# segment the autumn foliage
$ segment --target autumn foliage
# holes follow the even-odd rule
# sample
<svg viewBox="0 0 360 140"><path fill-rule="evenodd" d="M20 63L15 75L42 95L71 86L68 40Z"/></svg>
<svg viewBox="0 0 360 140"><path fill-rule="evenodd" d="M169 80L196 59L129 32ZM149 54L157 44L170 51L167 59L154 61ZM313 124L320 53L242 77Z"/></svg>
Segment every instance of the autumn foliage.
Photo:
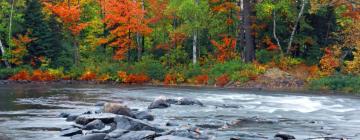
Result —
<svg viewBox="0 0 360 140"><path fill-rule="evenodd" d="M209 76L207 75L199 75L195 77L196 83L197 84L204 85L208 84L209 78Z"/></svg>
<svg viewBox="0 0 360 140"><path fill-rule="evenodd" d="M90 80L95 80L97 77L96 73L89 71L86 72L78 79L87 81Z"/></svg>
<svg viewBox="0 0 360 140"><path fill-rule="evenodd" d="M19 81L20 80L40 81L52 81L57 79L57 77L49 72L50 71L34 70L32 74L30 74L27 70L23 70L21 71L9 78L9 80Z"/></svg>
<svg viewBox="0 0 360 140"><path fill-rule="evenodd" d="M20 80L30 80L31 78L31 77L28 71L27 70L23 70L14 75L9 78L9 80L19 81Z"/></svg>
<svg viewBox="0 0 360 140"><path fill-rule="evenodd" d="M118 73L118 77L121 78L122 82L128 84L142 84L148 82L150 79L147 75L143 74L127 74L126 72L120 71Z"/></svg>
<svg viewBox="0 0 360 140"><path fill-rule="evenodd" d="M321 58L320 62L320 66L321 70L322 71L324 75L331 75L335 70L335 69L339 67L340 65L339 59L337 58L334 50L327 48L325 50L325 55Z"/></svg>
<svg viewBox="0 0 360 140"><path fill-rule="evenodd" d="M216 86L223 87L227 84L229 83L229 79L228 75L224 74L216 78Z"/></svg>
<svg viewBox="0 0 360 140"><path fill-rule="evenodd" d="M217 54L216 52L217 59L218 61L223 62L230 59L234 58L236 55L235 50L236 44L236 40L235 38L225 37L222 39L222 43L219 43L214 40L211 40L211 42L217 49Z"/></svg>
<svg viewBox="0 0 360 140"><path fill-rule="evenodd" d="M176 84L176 75L168 74L167 73L164 80L164 84L167 85L171 85Z"/></svg>

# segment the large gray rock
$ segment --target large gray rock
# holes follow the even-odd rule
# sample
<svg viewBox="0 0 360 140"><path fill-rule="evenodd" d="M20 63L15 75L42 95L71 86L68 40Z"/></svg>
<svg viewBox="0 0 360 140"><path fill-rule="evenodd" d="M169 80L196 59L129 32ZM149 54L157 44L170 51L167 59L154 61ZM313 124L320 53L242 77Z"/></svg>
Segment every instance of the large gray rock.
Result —
<svg viewBox="0 0 360 140"><path fill-rule="evenodd" d="M194 140L189 138L184 137L180 137L171 135L166 135L164 136L156 137L155 140Z"/></svg>
<svg viewBox="0 0 360 140"><path fill-rule="evenodd" d="M96 129L100 130L104 128L105 126L105 125L102 121L97 119L98 120L95 120L89 123L84 126L84 130L89 130Z"/></svg>
<svg viewBox="0 0 360 140"><path fill-rule="evenodd" d="M153 109L160 108L158 109L170 107L169 99L165 98L167 97L162 96L157 98L148 106L148 109Z"/></svg>
<svg viewBox="0 0 360 140"><path fill-rule="evenodd" d="M74 140L104 140L106 135L105 133L97 133L93 134L90 134L77 137L71 138Z"/></svg>
<svg viewBox="0 0 360 140"><path fill-rule="evenodd" d="M278 133L273 137L276 138L283 140L291 140L295 139L295 137L291 135L283 133Z"/></svg>
<svg viewBox="0 0 360 140"><path fill-rule="evenodd" d="M196 99L192 98L188 98L184 97L185 98L180 98L177 103L177 105L198 105L203 106L203 103Z"/></svg>
<svg viewBox="0 0 360 140"><path fill-rule="evenodd" d="M78 128L70 128L72 129L68 129L60 132L62 133L59 135L64 136L68 137L73 136L77 134L82 134L82 130Z"/></svg>
<svg viewBox="0 0 360 140"><path fill-rule="evenodd" d="M114 119L117 124L117 129L121 129L133 131L148 130L154 131L157 132L163 132L164 130L160 128L158 128L152 125L140 120L135 119L125 116L120 115L116 117Z"/></svg>
<svg viewBox="0 0 360 140"><path fill-rule="evenodd" d="M121 115L132 117L133 117L133 115L130 109L126 106L122 104L118 103L105 103L104 106L104 112L107 113L111 113Z"/></svg>
<svg viewBox="0 0 360 140"><path fill-rule="evenodd" d="M111 132L106 135L105 139L112 139L117 138L123 135L125 135L123 134L130 132L127 130L121 129L117 129Z"/></svg>
<svg viewBox="0 0 360 140"><path fill-rule="evenodd" d="M116 139L119 140L154 140L156 133L153 131L143 130L145 131L131 131L125 134L118 138Z"/></svg>
<svg viewBox="0 0 360 140"><path fill-rule="evenodd" d="M134 114L135 118L137 119L144 120L153 121L154 120L154 116L147 111L140 111L135 113Z"/></svg>
<svg viewBox="0 0 360 140"><path fill-rule="evenodd" d="M78 124L85 125L92 121L97 120L101 120L103 123L108 124L114 122L114 119L117 115L110 113L101 113L99 114L86 114L78 116L75 121Z"/></svg>

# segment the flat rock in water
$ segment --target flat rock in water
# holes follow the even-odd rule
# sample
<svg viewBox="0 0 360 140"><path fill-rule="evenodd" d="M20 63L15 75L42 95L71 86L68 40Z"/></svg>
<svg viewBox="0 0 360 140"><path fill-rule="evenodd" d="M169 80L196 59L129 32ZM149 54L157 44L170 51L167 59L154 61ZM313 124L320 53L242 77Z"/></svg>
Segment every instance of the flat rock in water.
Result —
<svg viewBox="0 0 360 140"><path fill-rule="evenodd" d="M101 113L99 114L86 114L78 116L75 121L78 124L85 125L92 121L97 120L101 120L103 123L108 124L114 122L114 119L117 115L110 113Z"/></svg>
<svg viewBox="0 0 360 140"><path fill-rule="evenodd" d="M155 140L194 140L189 138L184 137L180 137L171 135L164 135L166 136L156 137Z"/></svg>
<svg viewBox="0 0 360 140"><path fill-rule="evenodd" d="M107 113L111 113L121 115L132 117L133 117L133 115L130 109L126 106L122 104L118 103L105 103L104 106L104 112Z"/></svg>
<svg viewBox="0 0 360 140"><path fill-rule="evenodd" d="M167 98L162 96L157 98L148 106L148 109L153 109L160 108L158 109L170 107L170 103L169 103Z"/></svg>
<svg viewBox="0 0 360 140"><path fill-rule="evenodd" d="M63 136L67 136L68 137L73 136L77 134L82 134L82 130L77 128L70 128L72 129L68 129L60 132L62 133L59 135Z"/></svg>
<svg viewBox="0 0 360 140"><path fill-rule="evenodd" d="M153 131L143 130L145 131L131 131L125 134L118 138L116 139L119 140L153 140L155 138L155 134L157 134Z"/></svg>
<svg viewBox="0 0 360 140"><path fill-rule="evenodd" d="M90 134L77 137L71 138L74 140L104 140L106 135L105 133L97 133L93 134Z"/></svg>
<svg viewBox="0 0 360 140"><path fill-rule="evenodd" d="M120 115L116 117L114 119L117 124L117 129L121 129L133 131L148 130L154 131L157 132L163 132L164 130L160 128L158 128L152 125L140 120L135 119L125 116Z"/></svg>
<svg viewBox="0 0 360 140"><path fill-rule="evenodd" d="M198 105L203 106L203 103L196 99L192 98L180 98L177 103L177 105Z"/></svg>
<svg viewBox="0 0 360 140"><path fill-rule="evenodd" d="M144 120L153 121L154 120L154 116L147 111L139 111L141 112L136 112L135 115L136 120L137 119Z"/></svg>
<svg viewBox="0 0 360 140"><path fill-rule="evenodd" d="M71 114L69 116L68 114L66 121L75 121L76 119L79 115Z"/></svg>
<svg viewBox="0 0 360 140"><path fill-rule="evenodd" d="M127 130L121 129L117 129L113 131L107 134L108 135L104 138L107 139L118 138L119 137L123 135L125 135L123 134L130 132Z"/></svg>
<svg viewBox="0 0 360 140"><path fill-rule="evenodd" d="M163 135L171 135L180 137L184 137L194 139L208 139L208 137L206 136L201 135L200 133L192 130L184 129L182 130L173 130L163 133Z"/></svg>
<svg viewBox="0 0 360 140"><path fill-rule="evenodd" d="M291 135L283 133L278 133L273 137L277 138L281 138L281 140L291 140L295 139L295 137Z"/></svg>
<svg viewBox="0 0 360 140"><path fill-rule="evenodd" d="M105 126L105 125L102 121L97 119L98 120L95 120L89 123L84 126L84 130L90 130L95 129L100 130L104 128Z"/></svg>

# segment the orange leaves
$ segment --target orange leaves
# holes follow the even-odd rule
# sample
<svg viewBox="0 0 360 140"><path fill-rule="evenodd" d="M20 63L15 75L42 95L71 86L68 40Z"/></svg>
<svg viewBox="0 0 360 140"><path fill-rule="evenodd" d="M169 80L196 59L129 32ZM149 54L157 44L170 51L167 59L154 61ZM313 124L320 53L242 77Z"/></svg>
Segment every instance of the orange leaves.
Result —
<svg viewBox="0 0 360 140"><path fill-rule="evenodd" d="M222 75L216 78L216 86L224 87L225 85L229 83L229 77L225 74Z"/></svg>
<svg viewBox="0 0 360 140"><path fill-rule="evenodd" d="M132 39L133 36L137 34L145 35L150 33L152 29L147 26L148 22L144 17L146 12L142 8L140 2L136 1L126 0L108 0L103 2L103 8L105 12L105 16L103 22L105 23L111 34L107 40L111 40L110 45L113 46L118 47L114 59L120 60L124 59L124 54L128 51L129 48L133 48L135 43Z"/></svg>
<svg viewBox="0 0 360 140"><path fill-rule="evenodd" d="M195 81L197 85L198 84L204 85L208 84L209 77L208 76L208 75L199 75L195 77Z"/></svg>
<svg viewBox="0 0 360 140"><path fill-rule="evenodd" d="M56 76L55 76L49 72L48 71L34 70L31 76L30 74L27 70L23 70L9 78L9 80L20 81L18 80L23 80L40 81L51 81L56 80Z"/></svg>
<svg viewBox="0 0 360 140"><path fill-rule="evenodd" d="M335 53L334 50L330 49L331 48L326 48L325 51L325 55L321 58L320 63L320 67L324 75L329 75L331 74L336 70L334 69L340 66L340 62L338 58L337 58Z"/></svg>
<svg viewBox="0 0 360 140"><path fill-rule="evenodd" d="M30 76L27 70L23 70L14 75L9 78L9 80L19 81L20 80L30 80L31 77Z"/></svg>
<svg viewBox="0 0 360 140"><path fill-rule="evenodd" d="M119 78L121 78L124 83L131 84L142 84L148 82L150 79L147 75L143 74L127 74L126 72L120 71L118 73Z"/></svg>
<svg viewBox="0 0 360 140"><path fill-rule="evenodd" d="M172 85L176 84L176 75L168 74L167 73L164 80L164 84L167 85Z"/></svg>
<svg viewBox="0 0 360 140"><path fill-rule="evenodd" d="M95 80L97 76L96 73L89 71L86 72L78 79L87 81L91 80Z"/></svg>
<svg viewBox="0 0 360 140"><path fill-rule="evenodd" d="M225 37L222 39L223 43L221 44L213 40L211 40L211 42L217 49L217 51L216 56L218 61L223 62L230 59L235 57L236 55L235 51L236 43L236 39L234 38Z"/></svg>
<svg viewBox="0 0 360 140"><path fill-rule="evenodd" d="M44 3L47 8L53 13L60 18L60 19L67 27L71 32L74 35L79 35L80 31L84 29L88 24L86 23L80 23L81 10L79 5L73 6L69 5L66 1L55 4L51 4L46 2Z"/></svg>
<svg viewBox="0 0 360 140"><path fill-rule="evenodd" d="M18 35L17 38L13 38L12 41L14 45L11 49L10 52L10 53L12 56L9 60L10 63L17 65L19 65L23 63L22 61L23 57L27 54L27 47L30 42L34 40L30 38L29 38L27 34L25 35Z"/></svg>

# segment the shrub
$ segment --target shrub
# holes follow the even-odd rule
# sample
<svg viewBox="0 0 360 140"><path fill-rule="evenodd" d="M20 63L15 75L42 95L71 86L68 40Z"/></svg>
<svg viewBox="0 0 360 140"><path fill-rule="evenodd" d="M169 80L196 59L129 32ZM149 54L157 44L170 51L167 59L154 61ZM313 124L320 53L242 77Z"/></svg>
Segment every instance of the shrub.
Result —
<svg viewBox="0 0 360 140"><path fill-rule="evenodd" d="M96 80L97 76L96 73L89 71L85 71L87 72L83 73L79 79L82 80L88 81L89 80Z"/></svg>
<svg viewBox="0 0 360 140"><path fill-rule="evenodd" d="M7 79L13 75L14 75L20 71L20 69L18 68L3 68L5 69L0 69L0 79Z"/></svg>
<svg viewBox="0 0 360 140"><path fill-rule="evenodd" d="M280 58L276 59L276 63L280 69L287 70L292 68L297 65L301 64L303 61L303 60L299 58L287 57L278 57Z"/></svg>
<svg viewBox="0 0 360 140"><path fill-rule="evenodd" d="M156 80L160 80L160 81L164 80L164 77L166 73L166 70L160 62L161 61L156 60L149 56L146 56L142 58L142 60L134 65L133 70L127 72L137 74L139 74L143 73L147 75L152 79Z"/></svg>
<svg viewBox="0 0 360 140"><path fill-rule="evenodd" d="M319 90L334 90L338 91L351 92L360 93L360 77L358 76L353 76L335 75L337 76L322 77L324 78L316 79L310 81L310 89Z"/></svg>
<svg viewBox="0 0 360 140"><path fill-rule="evenodd" d="M185 72L183 73L185 73L185 77L188 78L192 78L202 74L202 70L200 66L201 65L191 65L193 64L189 65L187 68L183 68Z"/></svg>
<svg viewBox="0 0 360 140"><path fill-rule="evenodd" d="M271 52L263 49L258 51L257 50L256 55L257 61L262 64L265 64L272 61L274 57L275 53L274 55L274 52Z"/></svg>
<svg viewBox="0 0 360 140"><path fill-rule="evenodd" d="M199 75L195 77L196 83L197 84L205 85L208 84L209 79L208 75Z"/></svg>
<svg viewBox="0 0 360 140"><path fill-rule="evenodd" d="M143 74L130 74L125 78L124 82L130 84L134 83L137 84L142 84L148 82L150 79L147 75Z"/></svg>
<svg viewBox="0 0 360 140"><path fill-rule="evenodd" d="M164 80L164 84L167 85L171 85L176 84L176 75L168 74L167 73Z"/></svg>
<svg viewBox="0 0 360 140"><path fill-rule="evenodd" d="M227 75L225 74L222 75L216 78L216 86L224 87L228 82L229 84L229 79Z"/></svg>
<svg viewBox="0 0 360 140"><path fill-rule="evenodd" d="M230 61L223 63L215 64L213 68L210 71L210 78L213 79L214 79L221 76L225 74L228 76L233 77L235 77L234 74L239 74L237 73L243 70L255 70L255 67L251 64L245 63L240 60L232 60L234 61ZM237 78L233 79L236 80L236 79Z"/></svg>
<svg viewBox="0 0 360 140"><path fill-rule="evenodd" d="M34 70L32 75L30 79L32 81L52 81L56 79L56 77L47 71L35 70Z"/></svg>
<svg viewBox="0 0 360 140"><path fill-rule="evenodd" d="M31 78L29 72L26 70L21 70L21 71L10 77L9 80L15 80L13 81L24 80L30 80Z"/></svg>

